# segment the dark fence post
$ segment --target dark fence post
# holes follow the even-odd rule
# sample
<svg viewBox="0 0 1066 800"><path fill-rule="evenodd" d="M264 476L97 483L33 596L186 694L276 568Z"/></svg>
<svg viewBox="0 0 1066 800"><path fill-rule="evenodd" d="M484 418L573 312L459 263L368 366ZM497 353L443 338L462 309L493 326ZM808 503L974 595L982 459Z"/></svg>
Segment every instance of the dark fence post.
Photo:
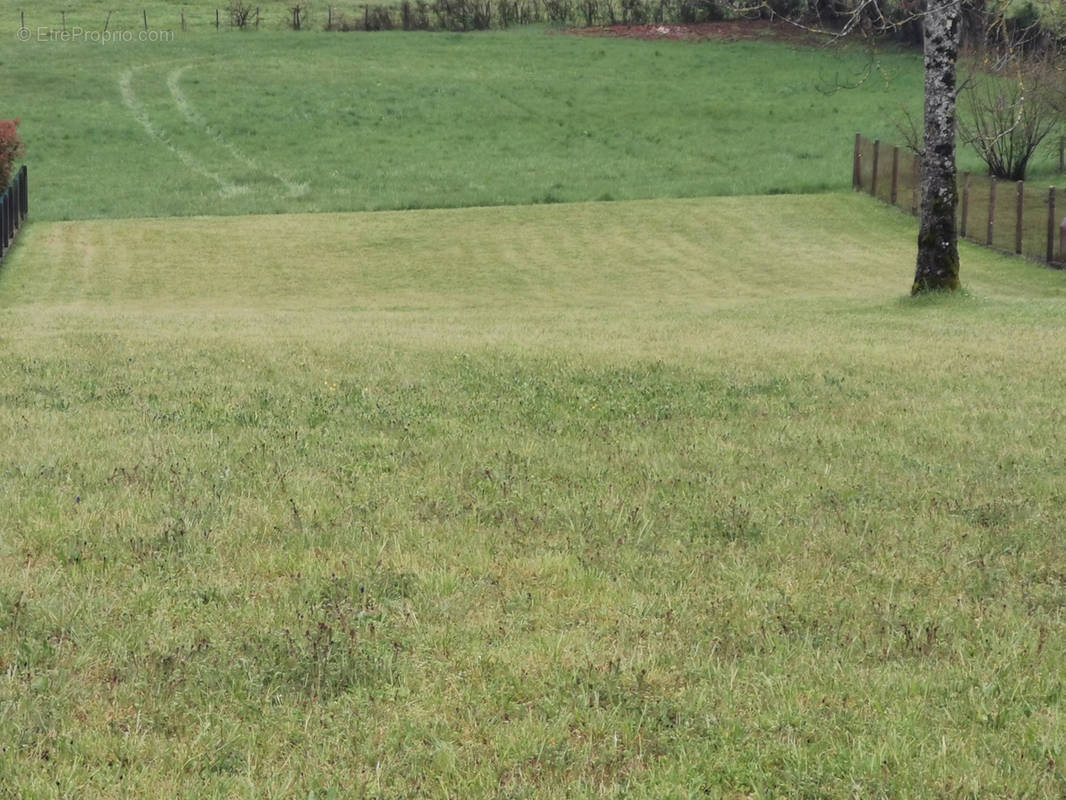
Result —
<svg viewBox="0 0 1066 800"><path fill-rule="evenodd" d="M879 157L880 140L875 140L873 146L872 172L871 189L871 196L876 197L878 177Z"/></svg>
<svg viewBox="0 0 1066 800"><path fill-rule="evenodd" d="M1023 226L1024 190L1024 181L1017 181L1016 214L1015 243L1015 254L1021 254L1022 250Z"/></svg>
<svg viewBox="0 0 1066 800"><path fill-rule="evenodd" d="M970 190L970 179L971 177L969 172L963 172L963 187L961 213L960 228L960 237L965 238L967 234L968 213Z"/></svg>
<svg viewBox="0 0 1066 800"><path fill-rule="evenodd" d="M1049 187L1048 202L1047 241L1047 246L1046 259L1049 264L1054 261L1055 252L1054 245L1055 223L1056 212L1055 208L1056 204L1056 192L1055 187Z"/></svg>
<svg viewBox="0 0 1066 800"><path fill-rule="evenodd" d="M19 229L28 212L27 171L25 165L19 169L14 179L7 188L0 192L0 263L13 244L14 240Z"/></svg>
<svg viewBox="0 0 1066 800"><path fill-rule="evenodd" d="M897 205L898 191L899 154L899 147L894 145L892 156L892 170L891 187L890 200L893 205Z"/></svg>
<svg viewBox="0 0 1066 800"><path fill-rule="evenodd" d="M911 157L913 186L912 193L911 210L913 215L917 216L920 209L920 187L921 183L920 164L920 160L918 156L912 154Z"/></svg>
<svg viewBox="0 0 1066 800"><path fill-rule="evenodd" d="M997 182L994 176L990 179L989 198L989 207L987 231L987 245L991 247L994 243L995 204L996 194L996 186Z"/></svg>
<svg viewBox="0 0 1066 800"><path fill-rule="evenodd" d="M7 249L8 243L8 224L7 201L7 192L5 191L0 197L0 260L2 258Z"/></svg>
<svg viewBox="0 0 1066 800"><path fill-rule="evenodd" d="M220 30L220 18L219 11L216 7L216 30Z"/></svg>
<svg viewBox="0 0 1066 800"><path fill-rule="evenodd" d="M862 183L862 166L861 168L862 154L861 145L862 139L861 134L856 133L854 145L853 166L853 190L857 190L861 189Z"/></svg>
<svg viewBox="0 0 1066 800"><path fill-rule="evenodd" d="M28 171L25 165L21 168L20 175L21 201L21 209L22 219L25 220L28 216Z"/></svg>
<svg viewBox="0 0 1066 800"><path fill-rule="evenodd" d="M148 29L148 23L147 18L146 9L142 9L142 13L144 22L144 29L147 33Z"/></svg>

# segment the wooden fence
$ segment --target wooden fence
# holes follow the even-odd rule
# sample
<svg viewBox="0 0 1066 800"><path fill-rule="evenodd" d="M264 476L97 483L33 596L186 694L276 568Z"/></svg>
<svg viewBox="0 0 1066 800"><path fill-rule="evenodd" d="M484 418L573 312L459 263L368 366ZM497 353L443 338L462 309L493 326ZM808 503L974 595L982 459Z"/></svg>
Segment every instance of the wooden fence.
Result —
<svg viewBox="0 0 1066 800"><path fill-rule="evenodd" d="M23 166L7 188L0 196L0 264L12 245L18 232L26 218L28 213L28 191L27 168Z"/></svg>
<svg viewBox="0 0 1066 800"><path fill-rule="evenodd" d="M987 246L1045 262L1051 266L1062 267L1064 258L1062 239L1066 238L1066 229L1056 217L1056 187L1038 187L1022 182L998 181L992 177L964 172L958 175L958 227L960 236ZM854 147L853 187L917 215L920 207L919 159L910 151L857 135Z"/></svg>

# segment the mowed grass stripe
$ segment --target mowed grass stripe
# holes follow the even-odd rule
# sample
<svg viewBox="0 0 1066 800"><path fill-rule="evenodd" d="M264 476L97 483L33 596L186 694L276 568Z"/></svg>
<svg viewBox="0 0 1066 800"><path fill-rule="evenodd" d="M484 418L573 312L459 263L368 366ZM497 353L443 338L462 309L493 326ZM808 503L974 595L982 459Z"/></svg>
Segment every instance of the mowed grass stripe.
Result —
<svg viewBox="0 0 1066 800"><path fill-rule="evenodd" d="M464 308L545 310L575 306L636 306L645 314L649 296L670 310L732 306L755 299L785 306L802 300L894 297L905 287L911 259L913 221L857 196L833 195L821 197L732 198L427 211L40 224L31 226L2 275L2 303L10 309L29 304L47 307L97 300L114 309L317 309ZM967 249L967 284L979 295L1057 298L1063 290L1057 276L1026 263L985 255Z"/></svg>

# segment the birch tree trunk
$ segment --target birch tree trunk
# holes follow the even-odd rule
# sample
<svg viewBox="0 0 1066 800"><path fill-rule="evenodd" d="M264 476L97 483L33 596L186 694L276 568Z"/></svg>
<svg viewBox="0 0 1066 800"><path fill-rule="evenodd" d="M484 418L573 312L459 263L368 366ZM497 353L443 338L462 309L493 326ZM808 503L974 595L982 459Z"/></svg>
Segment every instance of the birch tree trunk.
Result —
<svg viewBox="0 0 1066 800"><path fill-rule="evenodd" d="M956 218L957 198L955 145L956 135L956 61L959 49L961 0L927 0L927 9L924 19L924 60L925 82L924 121L924 153L921 164L921 210L916 272L911 294L934 290L953 290L960 287Z"/></svg>

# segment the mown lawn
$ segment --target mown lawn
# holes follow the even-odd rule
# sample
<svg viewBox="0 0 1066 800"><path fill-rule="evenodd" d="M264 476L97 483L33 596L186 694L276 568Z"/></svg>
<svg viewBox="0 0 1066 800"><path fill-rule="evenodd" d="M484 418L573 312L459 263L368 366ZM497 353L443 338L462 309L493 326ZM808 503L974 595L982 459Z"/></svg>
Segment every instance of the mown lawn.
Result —
<svg viewBox="0 0 1066 800"><path fill-rule="evenodd" d="M858 195L654 201L339 215L34 223L0 276L0 795L15 797L599 797L1057 797L1063 795L1066 477L1061 359L1066 294L1060 273L965 247L966 295L910 301L913 222Z"/></svg>

